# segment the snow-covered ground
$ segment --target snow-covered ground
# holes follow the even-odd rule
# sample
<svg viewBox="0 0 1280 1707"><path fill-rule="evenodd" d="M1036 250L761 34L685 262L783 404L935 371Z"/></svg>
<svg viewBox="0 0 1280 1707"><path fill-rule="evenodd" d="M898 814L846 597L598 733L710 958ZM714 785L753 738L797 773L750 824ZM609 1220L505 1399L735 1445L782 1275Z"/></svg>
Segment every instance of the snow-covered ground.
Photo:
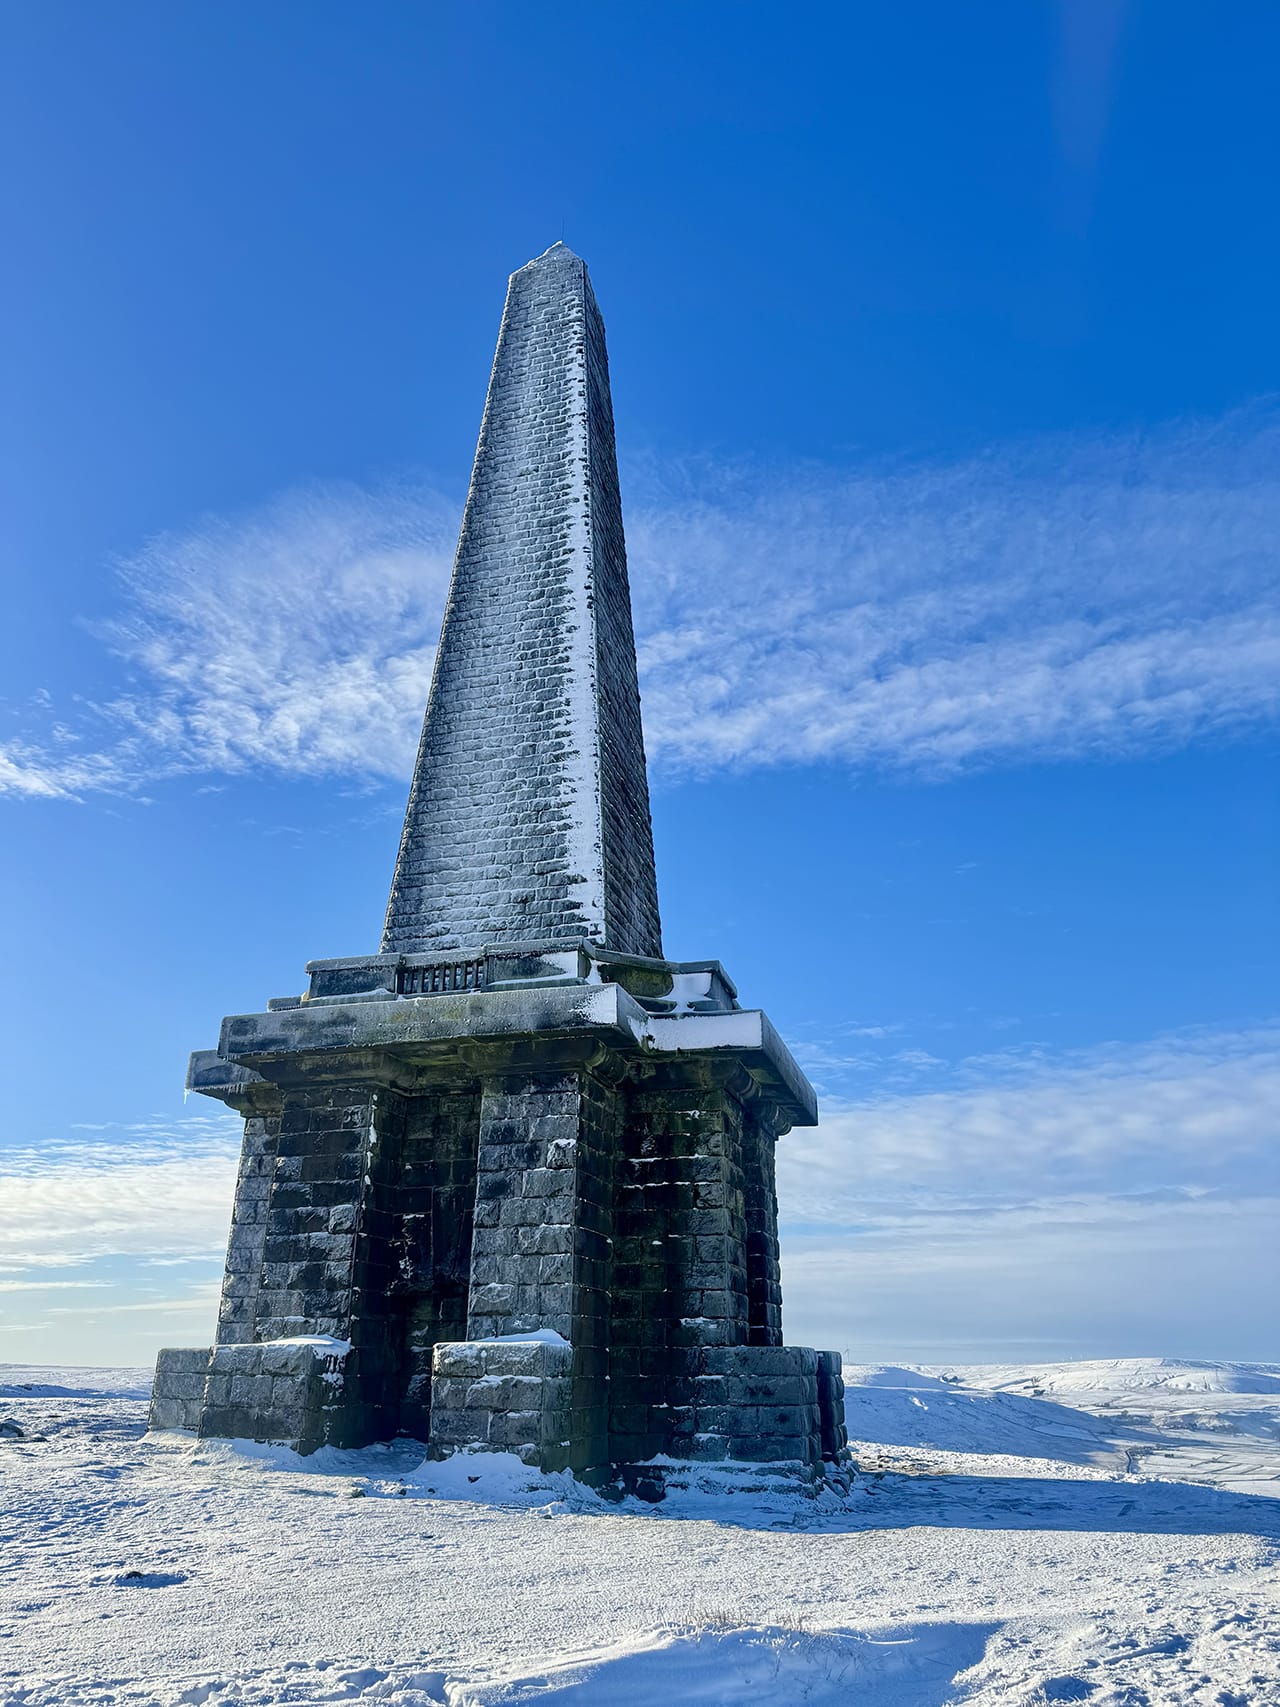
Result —
<svg viewBox="0 0 1280 1707"><path fill-rule="evenodd" d="M806 1702L818 1707L996 1707L1088 1700L1095 1707L1276 1707L1280 1702L1280 1366L1132 1361L920 1370L853 1368L847 1408L861 1474L848 1498L722 1491L708 1474L659 1508L609 1506L563 1478L539 1479L510 1461L484 1457L429 1464L409 1445L297 1459L285 1451L144 1435L147 1371L0 1367L0 1702L7 1707L237 1707L338 1702L500 1707L565 1701L582 1707Z"/></svg>

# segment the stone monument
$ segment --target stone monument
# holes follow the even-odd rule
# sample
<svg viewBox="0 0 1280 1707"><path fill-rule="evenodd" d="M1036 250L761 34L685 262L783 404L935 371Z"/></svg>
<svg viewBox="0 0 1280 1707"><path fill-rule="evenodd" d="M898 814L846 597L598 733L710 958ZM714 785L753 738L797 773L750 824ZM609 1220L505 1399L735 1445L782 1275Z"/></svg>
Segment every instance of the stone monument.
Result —
<svg viewBox="0 0 1280 1707"><path fill-rule="evenodd" d="M159 1353L151 1426L290 1443L302 1452L411 1434L439 1453L461 1448L515 1451L528 1463L659 1496L667 1459L797 1465L811 1481L845 1451L839 1357L782 1344L773 1146L792 1125L815 1123L815 1093L761 1011L743 1007L718 961L669 962L662 949L604 330L584 262L559 243L511 276L379 954L310 963L308 991L223 1022L218 1049L192 1055L188 1086L241 1112L246 1122L215 1347Z"/></svg>

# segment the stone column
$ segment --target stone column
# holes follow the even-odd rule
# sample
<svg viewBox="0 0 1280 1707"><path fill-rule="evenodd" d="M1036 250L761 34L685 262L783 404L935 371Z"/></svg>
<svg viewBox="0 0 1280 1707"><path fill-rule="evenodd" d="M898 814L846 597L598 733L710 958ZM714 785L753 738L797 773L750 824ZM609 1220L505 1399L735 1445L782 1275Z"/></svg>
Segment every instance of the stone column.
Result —
<svg viewBox="0 0 1280 1707"><path fill-rule="evenodd" d="M650 1072L631 1098L619 1169L613 1339L610 1378L614 1458L638 1460L663 1452L694 1456L701 1347L746 1345L749 1327L742 1105L735 1092L748 1078L735 1063L723 1070L683 1062Z"/></svg>
<svg viewBox="0 0 1280 1707"><path fill-rule="evenodd" d="M274 1174L280 1123L279 1097L273 1095L262 1112L246 1113L216 1337L218 1343L235 1343L251 1339L256 1321L267 1230L268 1201Z"/></svg>
<svg viewBox="0 0 1280 1707"><path fill-rule="evenodd" d="M252 1322L237 1320L238 1341L222 1338L212 1354L200 1433L354 1445L394 1432L397 1423L401 1327L393 1312L392 1238L394 1189L403 1116L401 1098L389 1091L349 1085L292 1087L283 1091ZM309 1338L329 1343L279 1352L279 1342Z"/></svg>
<svg viewBox="0 0 1280 1707"><path fill-rule="evenodd" d="M749 1313L749 1344L765 1346L783 1345L776 1183L775 1148L778 1135L787 1129L774 1104L758 1098L750 1102L744 1127L744 1203L746 1222L746 1254Z"/></svg>
<svg viewBox="0 0 1280 1707"><path fill-rule="evenodd" d="M607 1393L613 1167L620 1121L616 1083L623 1069L601 1047L577 1051L577 1061L551 1045L535 1050L532 1064L508 1065L482 1078L467 1340L471 1345L540 1331L556 1333L572 1349L569 1358L544 1356L535 1372L525 1356L501 1396L477 1380L465 1392L458 1371L475 1363L453 1347L437 1348L431 1437L434 1445L483 1444L533 1452L546 1467L588 1468L608 1460ZM483 1366L491 1377L498 1368L490 1356Z"/></svg>

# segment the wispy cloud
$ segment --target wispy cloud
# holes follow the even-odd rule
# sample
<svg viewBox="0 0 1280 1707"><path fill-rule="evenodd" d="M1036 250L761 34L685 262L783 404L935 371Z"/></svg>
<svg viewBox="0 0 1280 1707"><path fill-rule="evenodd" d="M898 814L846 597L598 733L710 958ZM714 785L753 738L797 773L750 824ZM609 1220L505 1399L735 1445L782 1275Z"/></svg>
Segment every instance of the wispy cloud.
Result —
<svg viewBox="0 0 1280 1707"><path fill-rule="evenodd" d="M85 1306L55 1306L48 1310L48 1317L99 1317L138 1314L160 1316L181 1315L187 1312L194 1312L211 1318L216 1315L221 1289L220 1281L214 1280L194 1288L186 1295L175 1298L147 1297L126 1302L104 1303Z"/></svg>
<svg viewBox="0 0 1280 1707"><path fill-rule="evenodd" d="M259 769L294 775L392 776L404 773L417 740L451 562L457 514L442 498L421 489L393 488L370 492L343 485L287 495L236 521L207 517L186 533L160 535L118 570L123 609L98 632L131 675L123 691L82 708L75 743L34 736L11 742L0 756L0 791L37 797L77 796L100 789L132 789L152 777L190 772L232 773Z"/></svg>
<svg viewBox="0 0 1280 1707"><path fill-rule="evenodd" d="M824 761L943 775L963 766L1144 751L1256 726L1280 714L1280 615L1274 542L1280 531L1280 413L1262 405L1216 423L1175 426L1157 434L1037 443L952 464L836 469L637 465L628 472L628 523L648 748L658 769L687 772ZM137 788L156 775L255 771L374 780L407 776L424 705L456 527L456 509L428 490L338 487L287 496L239 520L207 519L183 534L160 536L121 569L122 610L102 632L130 680L72 715L56 702L25 707L26 732L0 750L0 792L48 797Z"/></svg>
<svg viewBox="0 0 1280 1707"><path fill-rule="evenodd" d="M649 742L660 761L689 768L828 760L938 772L999 760L1132 752L1270 718L1280 709L1280 606L1272 531L1280 520L1280 419L1263 410L1150 438L1041 445L949 467L915 467L842 478L824 470L760 480L752 474L693 469L679 487L668 479L632 519L631 537Z"/></svg>
<svg viewBox="0 0 1280 1707"><path fill-rule="evenodd" d="M8 1272L73 1267L106 1257L221 1256L225 1248L239 1147L238 1123L231 1117L199 1117L177 1123L141 1122L134 1128L114 1128L112 1137L97 1136L40 1148L18 1147L0 1150L0 1265ZM3 1290L16 1290L19 1283L8 1282ZM40 1287L38 1278L20 1284Z"/></svg>
<svg viewBox="0 0 1280 1707"><path fill-rule="evenodd" d="M970 1197L975 1179L1004 1192L1042 1191L1054 1180L1065 1190L1102 1180L1133 1190L1171 1182L1200 1184L1243 1161L1253 1168L1258 1157L1273 1156L1280 1186L1280 1029L1262 1028L1254 1031L1174 1037L1142 1045L1117 1045L1064 1055L1033 1049L1004 1051L968 1059L950 1070L947 1089L834 1102L816 1134L796 1130L779 1152L780 1180L792 1214L807 1221L842 1220L866 1199L867 1190L905 1183L934 1189L961 1186Z"/></svg>
<svg viewBox="0 0 1280 1707"><path fill-rule="evenodd" d="M932 1337L933 1356L963 1355L993 1318L1026 1342L1067 1332L1100 1355L1122 1342L1141 1351L1179 1345L1212 1350L1215 1319L1241 1356L1263 1344L1270 1289L1280 1278L1273 1228L1280 1210L1280 1030L1270 1027L1240 1033L1191 1035L1062 1055L1012 1050L962 1062L945 1089L865 1097L833 1106L816 1132L793 1131L778 1146L779 1191L792 1331L844 1336L836 1342L891 1351L895 1342Z"/></svg>

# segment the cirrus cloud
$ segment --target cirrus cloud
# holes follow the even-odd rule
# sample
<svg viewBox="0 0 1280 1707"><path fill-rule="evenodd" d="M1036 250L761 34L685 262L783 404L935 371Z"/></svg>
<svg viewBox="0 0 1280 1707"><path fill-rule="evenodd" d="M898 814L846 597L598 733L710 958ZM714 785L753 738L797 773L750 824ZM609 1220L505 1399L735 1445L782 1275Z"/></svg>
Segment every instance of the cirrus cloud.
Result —
<svg viewBox="0 0 1280 1707"><path fill-rule="evenodd" d="M240 1143L240 1122L229 1115L84 1130L90 1134L50 1146L0 1148L0 1267L9 1272L75 1267L104 1258L220 1257L225 1250Z"/></svg>
<svg viewBox="0 0 1280 1707"><path fill-rule="evenodd" d="M647 744L657 770L670 773L827 761L935 776L990 763L1130 754L1265 725L1280 713L1280 609L1274 541L1280 533L1280 414L1269 405L1152 434L1064 440L996 450L964 462L841 470L639 462L628 473L628 526ZM289 494L240 519L207 518L184 533L159 536L120 568L121 610L98 630L128 678L69 717L47 693L27 709L27 728L0 750L0 793L46 798L136 788L166 774L247 772L402 780L410 771L451 564L457 509L433 491L403 485L371 492L345 485Z"/></svg>

